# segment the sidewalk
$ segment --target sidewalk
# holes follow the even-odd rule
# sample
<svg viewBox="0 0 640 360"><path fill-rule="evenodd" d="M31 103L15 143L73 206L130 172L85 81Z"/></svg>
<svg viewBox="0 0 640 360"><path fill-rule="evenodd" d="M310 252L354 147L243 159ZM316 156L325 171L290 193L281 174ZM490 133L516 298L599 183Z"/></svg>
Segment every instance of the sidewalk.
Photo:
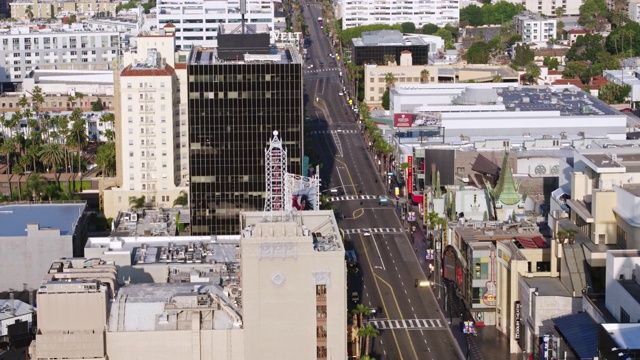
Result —
<svg viewBox="0 0 640 360"><path fill-rule="evenodd" d="M459 298L455 294L454 286L445 280L443 282L447 288L447 312L444 311L445 307L445 297L444 293L440 293L441 297L438 300L438 294L440 289L433 288L434 293L442 314L447 321L451 320L450 328L455 339L464 356L468 359L477 360L489 359L494 360L516 360L522 358L516 354L510 354L508 340L507 336L497 330L495 326L476 327L476 335L463 334L461 323L465 320L469 320L471 316ZM430 275L429 264L434 262L426 260L423 255L427 247L427 243L424 241L426 237L421 226L416 226L415 236L411 239L420 256L418 256L419 262L425 274ZM439 278L440 274L435 274L437 283L443 280Z"/></svg>

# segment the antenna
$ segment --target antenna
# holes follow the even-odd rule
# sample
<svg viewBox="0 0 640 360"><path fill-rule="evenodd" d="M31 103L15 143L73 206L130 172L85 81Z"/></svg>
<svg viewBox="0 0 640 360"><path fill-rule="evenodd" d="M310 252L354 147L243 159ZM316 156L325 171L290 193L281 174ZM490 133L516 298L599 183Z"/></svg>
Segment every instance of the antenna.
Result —
<svg viewBox="0 0 640 360"><path fill-rule="evenodd" d="M246 0L240 0L240 6L241 18L241 22L242 34L246 33L245 32L245 15L247 10L246 7Z"/></svg>
<svg viewBox="0 0 640 360"><path fill-rule="evenodd" d="M284 219L285 215L285 205L284 201L285 187L285 178L287 171L287 151L282 147L282 142L278 137L278 131L273 131L273 138L271 139L269 148L265 152L265 170L266 196L263 216L263 220L271 222L274 221L274 214L279 213L275 220Z"/></svg>

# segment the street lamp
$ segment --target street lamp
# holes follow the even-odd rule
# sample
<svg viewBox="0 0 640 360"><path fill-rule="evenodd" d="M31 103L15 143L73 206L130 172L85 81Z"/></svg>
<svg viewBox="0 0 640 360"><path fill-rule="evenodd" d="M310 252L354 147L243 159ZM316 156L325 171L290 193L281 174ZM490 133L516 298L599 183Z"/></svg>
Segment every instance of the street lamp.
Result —
<svg viewBox="0 0 640 360"><path fill-rule="evenodd" d="M445 313L449 312L449 324L453 323L452 322L452 318L451 311L447 311L448 307L447 303L448 297L447 288L445 285L437 283L434 281L427 281L425 282L427 287L431 287L433 285L439 286L439 287L444 289L445 300L444 301L444 309ZM441 299L440 290L438 294L438 299Z"/></svg>

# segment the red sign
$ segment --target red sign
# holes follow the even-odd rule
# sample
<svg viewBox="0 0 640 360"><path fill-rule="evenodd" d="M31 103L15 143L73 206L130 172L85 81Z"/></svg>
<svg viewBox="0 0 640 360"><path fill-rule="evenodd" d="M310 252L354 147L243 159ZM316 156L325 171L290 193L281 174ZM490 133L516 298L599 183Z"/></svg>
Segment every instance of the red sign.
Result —
<svg viewBox="0 0 640 360"><path fill-rule="evenodd" d="M408 113L397 113L395 114L394 115L394 127L411 127L412 125L412 114Z"/></svg>
<svg viewBox="0 0 640 360"><path fill-rule="evenodd" d="M413 156L409 156L407 157L408 161L408 165L407 172L408 170L407 179L407 183L408 193L412 195L413 185L413 181L412 177L413 173L412 169L413 161Z"/></svg>

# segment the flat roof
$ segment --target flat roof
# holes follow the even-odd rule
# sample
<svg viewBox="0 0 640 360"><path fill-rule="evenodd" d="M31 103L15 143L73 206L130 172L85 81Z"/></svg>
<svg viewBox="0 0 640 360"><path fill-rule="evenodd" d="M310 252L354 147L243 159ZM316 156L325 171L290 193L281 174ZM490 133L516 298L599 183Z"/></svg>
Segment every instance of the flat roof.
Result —
<svg viewBox="0 0 640 360"><path fill-rule="evenodd" d="M607 323L605 324L601 324L605 330L609 333L612 339L614 339L621 349L633 349L635 350L640 349L640 338L638 334L640 331L640 324L634 323Z"/></svg>
<svg viewBox="0 0 640 360"><path fill-rule="evenodd" d="M86 205L85 201L80 203L48 204L20 204L0 206L0 237L23 236L27 236L27 224L32 223L38 223L41 230L45 228L60 229L60 235L72 235L79 219L84 211Z"/></svg>
<svg viewBox="0 0 640 360"><path fill-rule="evenodd" d="M238 262L237 258L240 236L236 235L228 236L156 236L108 237L89 238L84 248L103 248L106 253L120 253L124 252L135 255L131 265L164 264L162 265L183 263L198 264L210 264Z"/></svg>
<svg viewBox="0 0 640 360"><path fill-rule="evenodd" d="M265 63L288 64L302 63L302 60L297 50L291 44L287 44L283 47L275 48L276 47L271 47L268 54L253 54L247 53L242 57L235 61L229 60L223 60L218 58L218 49L216 48L194 47L190 55L189 62L190 65L202 65L225 64L256 64Z"/></svg>
<svg viewBox="0 0 640 360"><path fill-rule="evenodd" d="M564 286L561 282L559 278L529 278L523 277L524 280L530 288L536 288L539 296L554 296L571 297L572 295Z"/></svg>
<svg viewBox="0 0 640 360"><path fill-rule="evenodd" d="M31 313L35 313L35 309L32 308L29 304L22 301L16 299L12 300L8 299L2 299L0 302L0 321L2 321L16 317L22 316ZM14 310L12 313L12 309Z"/></svg>
<svg viewBox="0 0 640 360"><path fill-rule="evenodd" d="M117 299L111 303L111 309L108 322L108 332L138 331L175 330L176 325L169 322L176 321L166 315L180 313L189 307L182 305L175 301L176 298L203 295L211 296L220 300L224 307L236 313L237 317L229 316L228 311L220 311L215 302L206 306L199 306L203 310L214 310L213 319L214 329L240 329L239 324L234 320L241 317L241 311L224 293L223 289L216 285L207 285L188 283L147 283L125 285L119 289Z"/></svg>
<svg viewBox="0 0 640 360"><path fill-rule="evenodd" d="M637 197L640 197L640 184L636 183L632 183L634 184L626 184L622 185L622 188L631 194Z"/></svg>

